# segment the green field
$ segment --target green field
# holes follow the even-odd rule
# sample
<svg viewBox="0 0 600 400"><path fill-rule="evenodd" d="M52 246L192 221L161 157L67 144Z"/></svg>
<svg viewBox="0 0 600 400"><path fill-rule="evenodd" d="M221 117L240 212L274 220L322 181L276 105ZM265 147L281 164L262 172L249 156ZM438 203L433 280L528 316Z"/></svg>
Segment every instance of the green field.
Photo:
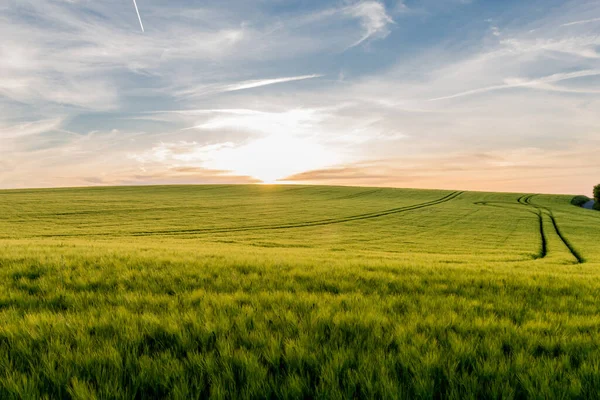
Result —
<svg viewBox="0 0 600 400"><path fill-rule="evenodd" d="M0 398L129 398L311 398L334 399L361 398L597 398L600 386L600 213L569 205L573 196L484 193L424 190L295 186L167 186L0 191Z"/></svg>

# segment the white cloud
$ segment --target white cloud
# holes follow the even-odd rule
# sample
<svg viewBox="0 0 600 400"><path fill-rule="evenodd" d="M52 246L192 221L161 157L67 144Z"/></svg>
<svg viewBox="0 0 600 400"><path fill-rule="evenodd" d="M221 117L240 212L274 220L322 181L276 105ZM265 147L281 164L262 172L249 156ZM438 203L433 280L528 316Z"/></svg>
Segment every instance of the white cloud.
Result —
<svg viewBox="0 0 600 400"><path fill-rule="evenodd" d="M595 59L600 58L600 55L596 49L600 44L600 37L593 35L579 35L577 36L551 38L541 37L531 39L529 38L512 38L501 41L501 44L504 45L506 50L519 54L525 54L539 52L552 52L563 53L567 55Z"/></svg>
<svg viewBox="0 0 600 400"><path fill-rule="evenodd" d="M340 51L347 47L351 27L333 23L341 16L359 20L364 31L361 41L387 35L387 26L391 21L382 4L372 1L322 11L324 20L290 16L276 21L257 12L247 15L235 13L225 8L198 8L175 11L168 4L150 3L145 6L144 14L153 24L153 29L143 36L132 24L134 10L115 1L99 2L85 2L38 0L23 0L18 6L8 5L0 20L0 37L12 38L0 44L0 94L17 102L36 105L60 104L100 111L121 109L122 98L129 95L142 76L151 78L154 91L167 96L198 96L253 88L298 80L317 78L321 75L304 75L247 81L241 80L253 66L267 64L271 60L292 59L306 55ZM235 67L244 63L244 70ZM247 9L242 2L238 8ZM37 24L29 23L33 17Z"/></svg>
<svg viewBox="0 0 600 400"><path fill-rule="evenodd" d="M344 13L360 20L361 25L363 29L363 36L357 41L350 46L351 47L357 46L368 40L375 38L384 38L390 33L389 26L394 23L393 19L387 14L385 5L377 1L364 1L348 7L344 11Z"/></svg>
<svg viewBox="0 0 600 400"><path fill-rule="evenodd" d="M266 134L297 135L299 134L310 135L314 134L315 125L323 120L327 115L318 110L310 109L295 109L279 113L273 112L263 112L252 110L229 112L213 117L207 121L196 126L197 129L208 130L230 129L235 130L241 130L258 133Z"/></svg>

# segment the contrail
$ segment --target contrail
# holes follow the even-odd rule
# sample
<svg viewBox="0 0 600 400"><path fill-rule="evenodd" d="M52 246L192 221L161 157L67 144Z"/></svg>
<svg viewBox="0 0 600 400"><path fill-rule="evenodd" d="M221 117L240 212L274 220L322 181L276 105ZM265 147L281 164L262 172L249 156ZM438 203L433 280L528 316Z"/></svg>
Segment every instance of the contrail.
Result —
<svg viewBox="0 0 600 400"><path fill-rule="evenodd" d="M142 31L143 32L145 32L141 17L139 11L136 1L137 0L133 0L134 6L136 10L137 15L139 20Z"/></svg>

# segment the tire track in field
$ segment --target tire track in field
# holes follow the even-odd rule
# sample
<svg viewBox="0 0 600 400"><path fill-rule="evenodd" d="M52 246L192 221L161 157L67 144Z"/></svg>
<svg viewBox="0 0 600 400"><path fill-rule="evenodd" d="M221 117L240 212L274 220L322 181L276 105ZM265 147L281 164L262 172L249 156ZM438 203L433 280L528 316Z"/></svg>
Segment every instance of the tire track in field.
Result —
<svg viewBox="0 0 600 400"><path fill-rule="evenodd" d="M145 232L136 232L130 234L133 236L160 235L195 234L227 233L232 232L272 230L301 228L308 227L330 225L360 220L372 219L399 213L410 211L442 204L458 197L464 193L464 191L455 191L439 199L417 204L406 206L375 212L355 215L341 218L334 218L295 223L280 225L266 225L239 227L223 228L192 229L186 230L153 231Z"/></svg>
<svg viewBox="0 0 600 400"><path fill-rule="evenodd" d="M499 207L500 208L510 208L515 209L509 205L520 205L535 209L535 211L527 210L537 216L539 224L539 229L541 241L541 248L536 258L545 258L548 253L548 241L544 227L544 215L547 215L552 223L552 226L556 234L571 254L577 261L580 264L585 262L585 260L562 233L560 229L553 213L549 208L537 205L531 202L531 199L537 195L533 194L528 195L523 195L518 198L516 203L503 201L477 202L474 204ZM493 204L502 204L500 205L491 205Z"/></svg>
<svg viewBox="0 0 600 400"><path fill-rule="evenodd" d="M359 220L371 219L398 213L420 209L441 204L454 199L466 192L463 191L455 191L441 198L422 203L415 204L381 211L362 214L340 218L334 218L294 223L282 225L264 225L240 227L218 228L193 229L155 231L121 232L99 233L57 234L35 235L32 237L62 237L85 236L131 236L170 235L187 234L222 233L246 231L274 230L279 229L289 229L337 224Z"/></svg>
<svg viewBox="0 0 600 400"><path fill-rule="evenodd" d="M580 264L585 262L585 260L577 250L573 246L561 231L552 210L546 207L537 205L531 202L531 199L536 195L531 195L524 199L526 204L535 207L536 209L545 211L549 217L552 223L555 232L560 239L571 254Z"/></svg>
<svg viewBox="0 0 600 400"><path fill-rule="evenodd" d="M538 217L539 223L539 230L541 238L541 252L542 256L540 258L546 257L548 250L548 241L544 227L544 221L542 213L538 208L535 213ZM531 206L528 202L533 195L525 195L520 197L517 201L521 204L527 206Z"/></svg>
<svg viewBox="0 0 600 400"><path fill-rule="evenodd" d="M543 217L540 210L535 211L523 209L519 209L522 211L528 212L533 214L537 217L539 226L540 242L540 248L538 252L534 257L536 259L542 259L547 256L548 252L547 238L544 231L544 226ZM516 203L512 202L504 201L484 201L476 202L473 204L500 208L504 209L509 208L515 210L517 209L511 206L528 206L524 199L528 197L528 195L523 195L518 198Z"/></svg>

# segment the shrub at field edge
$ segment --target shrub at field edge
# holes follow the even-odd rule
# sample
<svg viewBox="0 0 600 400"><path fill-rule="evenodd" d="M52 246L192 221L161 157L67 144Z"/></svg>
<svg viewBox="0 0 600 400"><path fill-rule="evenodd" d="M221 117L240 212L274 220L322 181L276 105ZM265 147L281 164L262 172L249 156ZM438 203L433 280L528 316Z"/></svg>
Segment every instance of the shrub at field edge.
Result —
<svg viewBox="0 0 600 400"><path fill-rule="evenodd" d="M591 200L589 197L582 195L577 195L579 196L575 196L571 201L571 204L580 207Z"/></svg>

